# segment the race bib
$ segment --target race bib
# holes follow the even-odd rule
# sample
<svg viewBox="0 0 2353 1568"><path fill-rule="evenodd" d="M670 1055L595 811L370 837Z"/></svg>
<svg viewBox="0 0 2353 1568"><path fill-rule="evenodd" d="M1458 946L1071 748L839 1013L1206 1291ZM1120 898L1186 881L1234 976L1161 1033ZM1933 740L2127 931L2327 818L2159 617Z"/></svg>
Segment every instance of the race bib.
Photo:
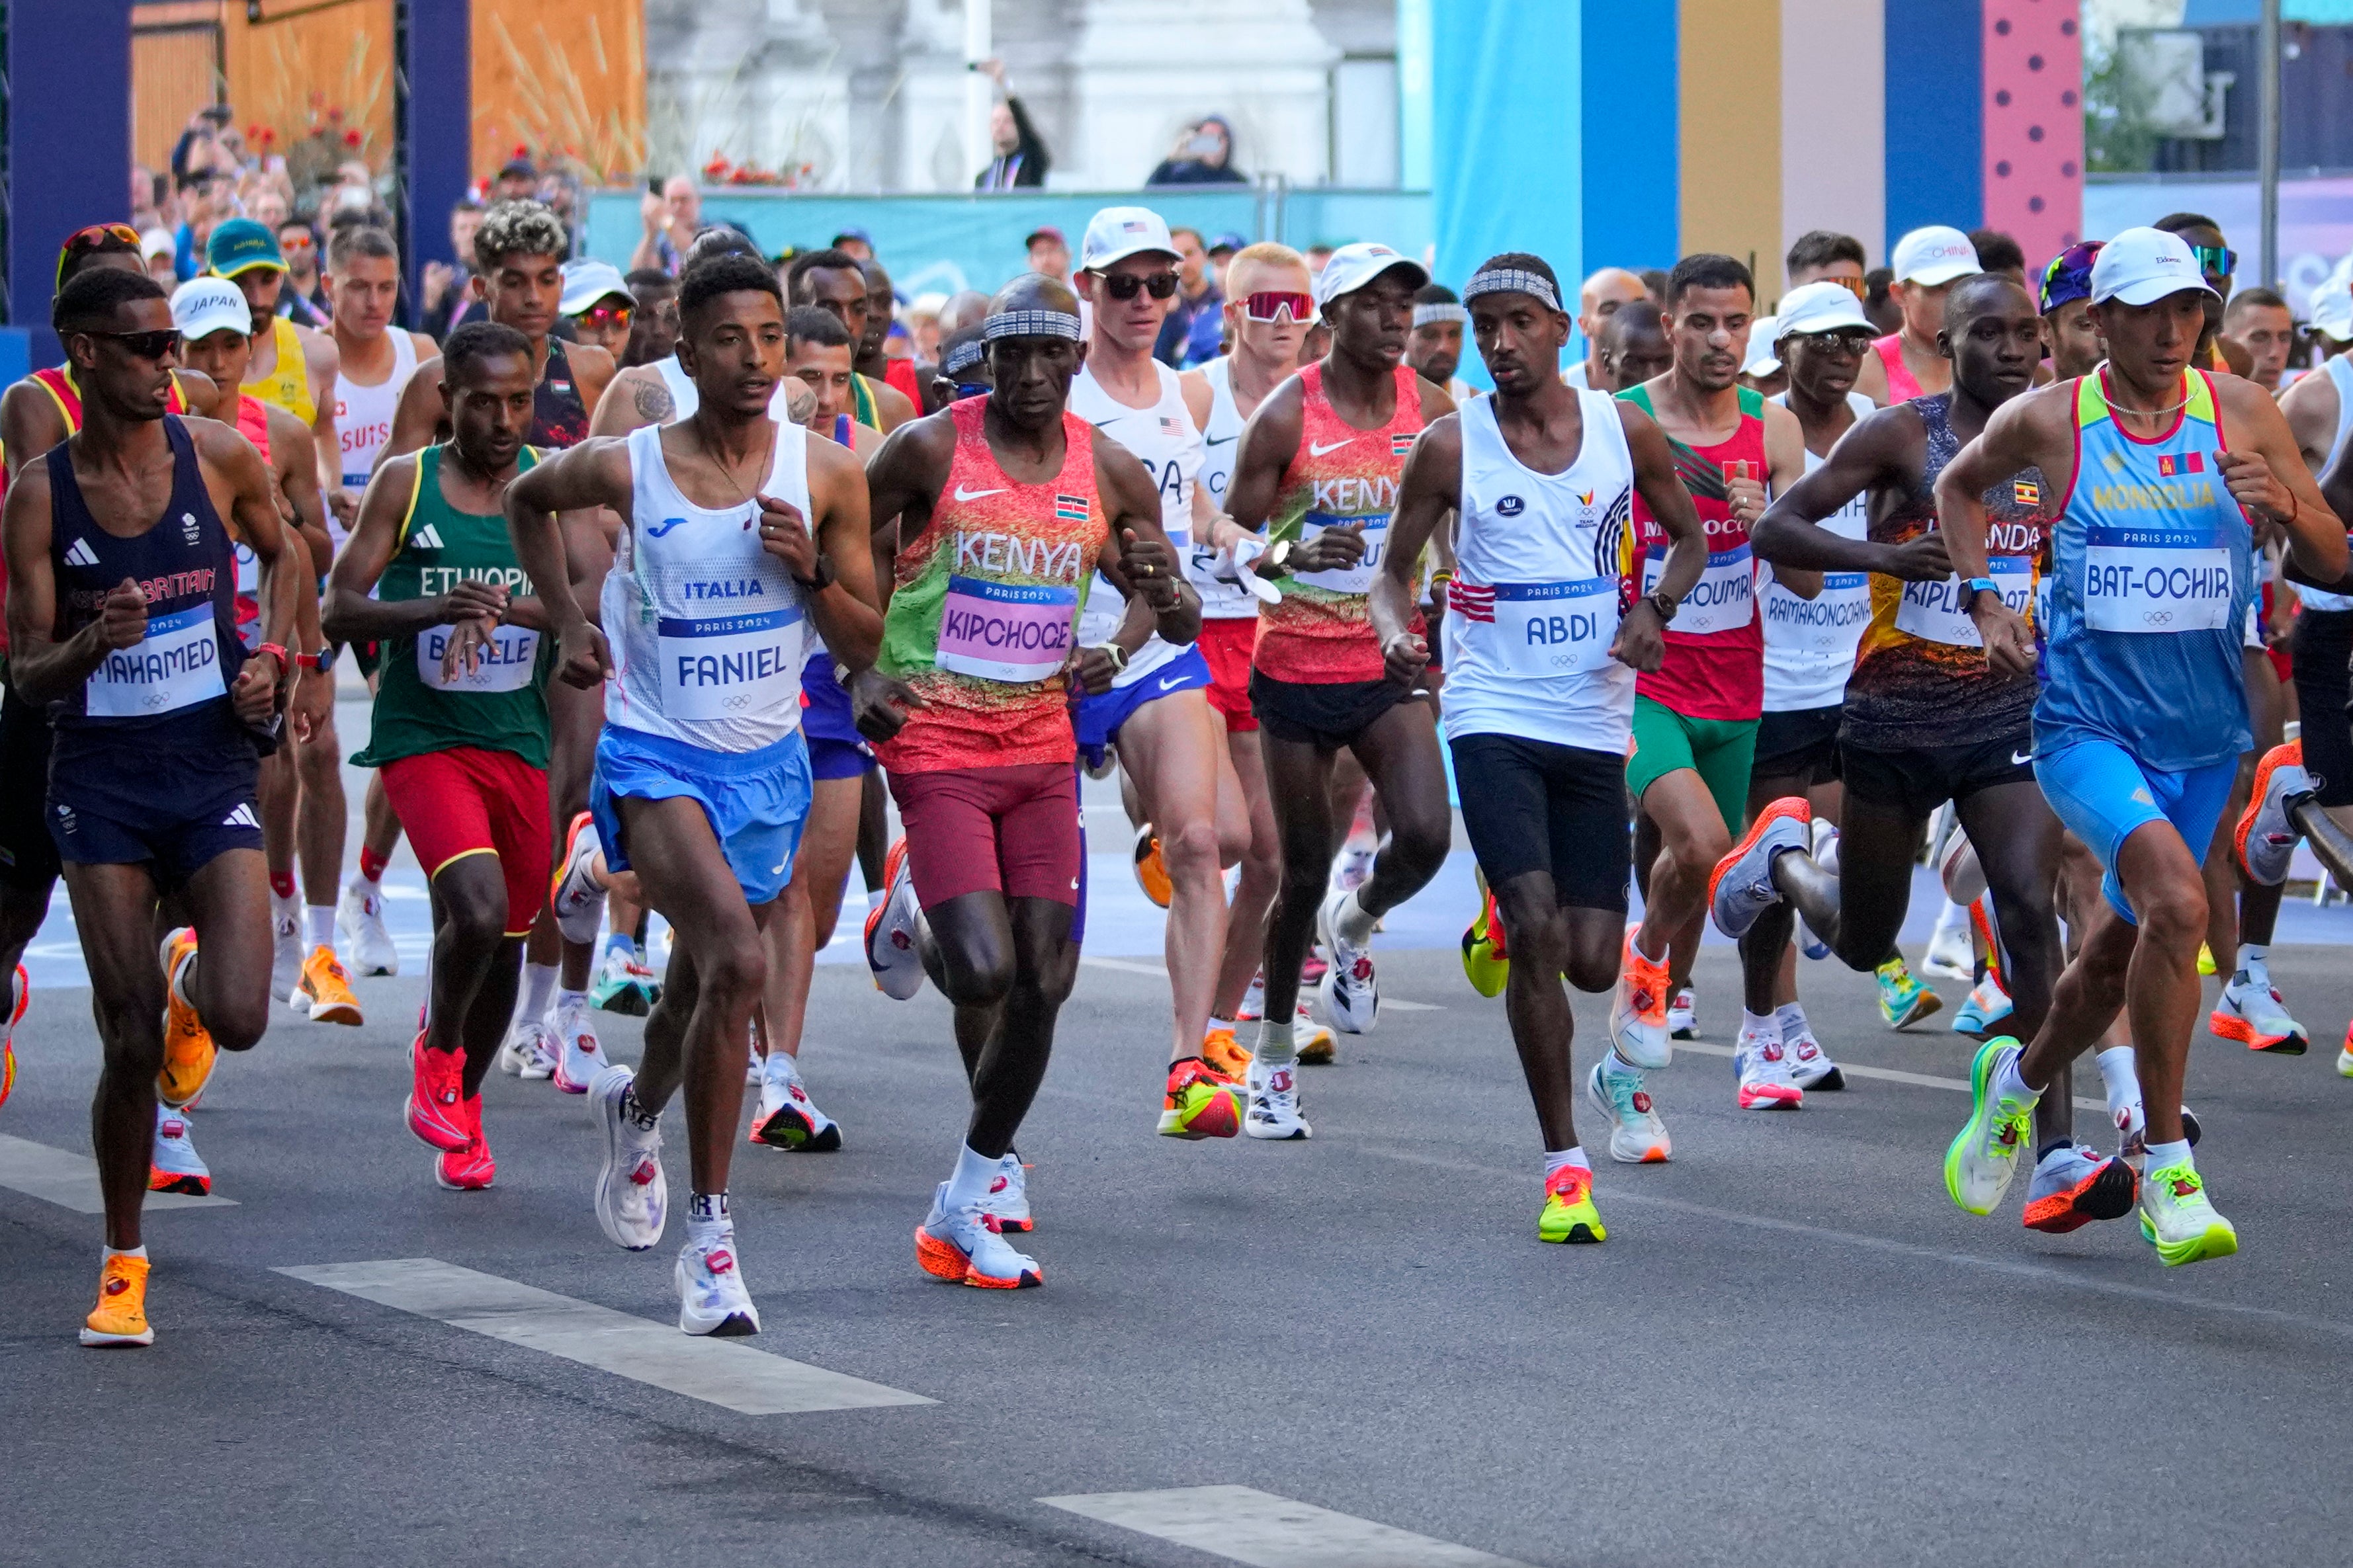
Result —
<svg viewBox="0 0 2353 1568"><path fill-rule="evenodd" d="M2094 631L2125 633L2174 633L2219 630L2232 626L2234 587L2231 550L2217 542L2212 530L2181 531L2133 527L2094 526L2086 531L2084 601L2084 624Z"/></svg>
<svg viewBox="0 0 2353 1568"><path fill-rule="evenodd" d="M1957 574L1938 582L1906 582L1895 619L1896 630L1921 639L1957 647L1982 647L1982 640L1971 617L1964 611L1961 581ZM2032 569L2028 557L1995 555L1988 557L1989 576L1995 582L2003 603L2021 616L2029 614L2032 593Z"/></svg>
<svg viewBox="0 0 2353 1568"><path fill-rule="evenodd" d="M415 639L418 679L427 689L461 693L494 693L519 690L533 683L541 634L529 628L503 625L495 628L493 643L476 648L477 666L469 673L461 665L456 676L444 677L443 661L454 627L443 626L427 627Z"/></svg>
<svg viewBox="0 0 2353 1568"><path fill-rule="evenodd" d="M1456 583L1449 593L1449 625L1460 622L1460 645L1464 654L1514 678L1539 679L1589 672L1611 663L1609 650L1619 627L1618 579L1592 578L1555 583L1482 585Z"/></svg>
<svg viewBox="0 0 2353 1568"><path fill-rule="evenodd" d="M150 617L142 641L128 648L110 650L86 681L85 711L88 716L108 718L151 718L226 696L227 690L212 605L205 602L168 616Z"/></svg>
<svg viewBox="0 0 2353 1568"><path fill-rule="evenodd" d="M1299 539L1302 545L1332 527L1361 527L1366 550L1363 556L1353 567L1293 574L1293 581L1336 594L1367 595L1385 552L1390 523L1389 514L1345 519L1311 511L1303 517Z"/></svg>
<svg viewBox="0 0 2353 1568"><path fill-rule="evenodd" d="M1806 654L1836 655L1850 653L1871 610L1867 573L1825 573L1820 593L1811 600L1801 598L1770 577L1766 582L1762 601L1766 634L1774 646Z"/></svg>
<svg viewBox="0 0 2353 1568"><path fill-rule="evenodd" d="M1048 679L1062 667L1071 649L1077 599L1076 588L1048 585L1013 584L952 575L943 605L935 660L938 668L1009 684L1028 684Z"/></svg>
<svg viewBox="0 0 2353 1568"><path fill-rule="evenodd" d="M1746 542L1729 550L1712 552L1699 581L1682 601L1670 630L1688 635L1707 635L1739 629L1751 624L1756 609L1753 556L1750 547ZM1642 583L1644 595L1654 592L1664 570L1664 552L1645 557Z"/></svg>
<svg viewBox="0 0 2353 1568"><path fill-rule="evenodd" d="M797 605L768 611L709 618L659 618L657 631L665 713L673 719L707 721L739 718L787 707L798 714L804 618Z"/></svg>

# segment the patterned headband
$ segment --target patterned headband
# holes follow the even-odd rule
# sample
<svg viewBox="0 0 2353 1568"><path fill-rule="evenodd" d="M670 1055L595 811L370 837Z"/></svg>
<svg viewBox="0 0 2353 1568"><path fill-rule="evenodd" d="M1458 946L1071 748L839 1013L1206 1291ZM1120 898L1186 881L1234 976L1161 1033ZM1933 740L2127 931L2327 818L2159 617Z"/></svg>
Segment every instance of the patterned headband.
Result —
<svg viewBox="0 0 2353 1568"><path fill-rule="evenodd" d="M1082 337L1080 318L1075 314L1048 310L1020 310L997 313L986 319L983 327L983 338L991 342L1007 337L1036 336L1055 337L1076 341Z"/></svg>
<svg viewBox="0 0 2353 1568"><path fill-rule="evenodd" d="M970 339L959 343L948 351L940 367L944 374L955 375L980 363L986 353L981 339Z"/></svg>
<svg viewBox="0 0 2353 1568"><path fill-rule="evenodd" d="M1555 310L1563 310L1555 284L1541 274L1519 268L1496 268L1478 273L1462 289L1464 300L1482 295L1498 292L1523 292L1537 299Z"/></svg>
<svg viewBox="0 0 2353 1568"><path fill-rule="evenodd" d="M1437 322L1467 322L1469 319L1467 309L1461 304L1446 302L1434 302L1417 305L1414 309L1412 323L1416 329Z"/></svg>

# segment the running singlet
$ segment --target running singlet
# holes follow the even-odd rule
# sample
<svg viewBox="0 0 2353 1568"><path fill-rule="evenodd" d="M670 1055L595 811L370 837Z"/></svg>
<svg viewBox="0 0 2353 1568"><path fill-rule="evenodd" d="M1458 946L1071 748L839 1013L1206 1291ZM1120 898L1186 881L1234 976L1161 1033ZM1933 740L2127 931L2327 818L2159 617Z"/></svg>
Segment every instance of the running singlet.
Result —
<svg viewBox="0 0 2353 1568"><path fill-rule="evenodd" d="M901 547L876 668L914 690L930 706L912 711L899 734L875 751L892 773L1071 763L1076 751L1063 675L1082 600L1107 529L1096 492L1092 427L1073 413L1063 414L1066 456L1060 472L1050 481L1024 483L1005 473L987 447L984 421L987 399L974 397L950 405L958 442L928 526Z"/></svg>
<svg viewBox="0 0 2353 1568"><path fill-rule="evenodd" d="M1702 575L1664 632L1665 658L1659 671L1639 675L1637 691L1688 719L1736 721L1757 719L1763 708L1762 628L1756 614L1755 564L1746 526L1731 514L1724 465L1743 460L1761 483L1767 475L1761 395L1747 388L1738 388L1738 427L1725 442L1697 448L1669 436L1677 472L1705 529L1709 555ZM1641 575L1636 593L1651 593L1662 573L1671 541L1637 494L1631 512L1638 528ZM1646 389L1639 386L1619 395L1654 415Z"/></svg>
<svg viewBox="0 0 2353 1568"><path fill-rule="evenodd" d="M1821 592L1812 600L1801 598L1778 584L1769 563L1758 567L1757 582L1764 632L1764 710L1773 713L1835 707L1841 702L1860 637L1871 615L1868 573L1824 573ZM1860 542L1867 536L1867 491L1816 525L1839 537ZM1862 394L1849 392L1846 401L1858 422L1876 412L1877 405ZM1806 450L1806 471L1810 475L1827 460ZM1770 400L1787 407L1785 393Z"/></svg>
<svg viewBox="0 0 2353 1568"><path fill-rule="evenodd" d="M241 643L248 652L261 646L262 623L259 598L260 573L258 554L232 530L231 536L235 564L237 631ZM268 416L270 405L250 394L241 394L235 427L257 448L267 469L273 462ZM285 531L290 538L296 531L290 527Z"/></svg>
<svg viewBox="0 0 2353 1568"><path fill-rule="evenodd" d="M664 423L681 422L692 416L699 407L699 391L692 380L685 374L674 353L654 364L672 399L673 412ZM789 400L792 378L781 378L773 391L769 406L769 416L781 424L790 421Z"/></svg>
<svg viewBox="0 0 2353 1568"><path fill-rule="evenodd" d="M551 336L547 341L548 357L534 392L533 418L527 443L546 449L565 449L586 438L590 418L576 387L563 341Z"/></svg>
<svg viewBox="0 0 2353 1568"><path fill-rule="evenodd" d="M1212 408L1202 437L1204 455L1198 483L1208 489L1213 506L1223 514L1241 429L1245 423L1230 387L1230 357L1220 356L1199 368L1212 394ZM1187 578L1200 597L1204 619L1243 619L1256 616L1258 599L1236 580L1217 576L1220 552L1206 540L1195 540L1185 554Z"/></svg>
<svg viewBox="0 0 2353 1568"><path fill-rule="evenodd" d="M1462 482L1458 503L1457 570L1442 624L1447 643L1445 697L1448 737L1499 733L1620 755L1628 748L1636 672L1609 655L1620 617L1620 592L1630 561L1631 463L1620 413L1609 394L1578 391L1583 433L1576 461L1561 474L1541 474L1524 466L1504 441L1491 398L1478 398L1460 408Z"/></svg>
<svg viewBox="0 0 2353 1568"><path fill-rule="evenodd" d="M2327 461L2314 469L2316 474L2325 471L2345 451L2349 435L2353 435L2353 358L2340 354L2327 360L2321 368L2337 391L2338 405L2337 422ZM2336 595L2295 584L2295 590L2303 607L2329 612L2353 611L2353 595Z"/></svg>
<svg viewBox="0 0 2353 1568"><path fill-rule="evenodd" d="M1870 578L1871 616L1847 683L1843 738L1847 743L1877 752L1949 746L2025 733L2031 723L2036 689L2031 678L1998 676L1988 666L1975 624L1962 607L1958 576L1931 583L1907 583L1875 574ZM1986 491L1988 571L2013 611L2029 616L2049 498L2042 473L2031 468ZM1961 445L1950 424L1951 392L1912 400L1925 429L1924 463L1920 482L1871 525L1873 541L1895 545L1917 537L1936 527L1935 484Z"/></svg>
<svg viewBox="0 0 2353 1568"><path fill-rule="evenodd" d="M174 459L173 489L158 521L137 537L119 537L102 530L90 511L73 471L69 447L62 442L46 456L52 495L52 555L61 640L100 616L107 594L127 578L137 582L146 595L148 620L142 642L108 654L74 696L49 707L59 737L52 767L71 768L81 752L131 742L162 761L180 752L251 745L227 697L246 657L235 633L233 548L202 475L193 441L180 417L167 416L163 423Z"/></svg>
<svg viewBox="0 0 2353 1568"><path fill-rule="evenodd" d="M2075 476L2052 535L2052 626L2042 691L2034 714L2037 754L2045 757L2074 742L2095 738L2115 741L2149 769L2177 773L2234 758L2252 744L2241 652L2244 615L2251 601L2251 527L2221 479L2216 458L2224 443L2212 374L2186 371L2186 405L2163 436L2143 439L2123 430L2108 407L2104 368L2075 384Z"/></svg>
<svg viewBox="0 0 2353 1568"><path fill-rule="evenodd" d="M1872 346L1883 363L1888 384L1890 404L1916 400L1925 395L1925 390L1905 362L1902 351L1902 335L1900 331L1874 340Z"/></svg>
<svg viewBox="0 0 2353 1568"><path fill-rule="evenodd" d="M1193 494L1206 448L1184 400L1178 372L1153 360L1161 395L1155 405L1139 409L1115 400L1083 365L1070 385L1067 408L1141 460L1161 499L1162 524L1180 562L1191 562ZM1113 639L1126 614L1127 603L1109 579L1098 573L1090 591L1077 633L1082 647L1102 646ZM1114 689L1136 684L1182 653L1155 634L1134 654L1113 682Z"/></svg>
<svg viewBox="0 0 2353 1568"><path fill-rule="evenodd" d="M1384 653L1370 626L1368 592L1384 557L1404 461L1422 426L1418 373L1401 363L1395 371L1395 407L1388 422L1376 430L1362 430L1343 421L1323 390L1323 363L1318 362L1297 373L1303 391L1299 447L1282 477L1267 531L1270 546L1287 539L1304 542L1335 526L1361 524L1366 551L1356 565L1280 577L1281 602L1261 605L1252 668L1275 679L1308 684L1369 683L1385 678Z"/></svg>
<svg viewBox="0 0 2353 1568"><path fill-rule="evenodd" d="M605 685L607 722L723 753L748 752L774 744L798 728L806 624L803 595L782 561L761 547L756 500L712 511L685 499L670 478L661 448L662 426L647 426L627 437L632 480L631 521L619 532L615 559L601 594L601 620L611 647L613 673ZM810 514L805 428L777 423L771 469L757 491Z"/></svg>
<svg viewBox="0 0 2353 1568"><path fill-rule="evenodd" d="M549 729L544 687L552 663L552 639L526 627L501 624L473 670L445 677L442 659L454 627L440 624L384 641L367 746L351 759L355 766L380 768L399 759L465 747L510 752L535 769L548 765ZM503 512L485 515L460 512L443 496L439 469L449 447L436 445L417 453L411 490L394 551L379 580L375 595L386 603L435 597L469 580L501 584L518 600L534 593L514 555ZM518 472L533 467L539 454L526 446L518 458Z"/></svg>
<svg viewBox="0 0 2353 1568"><path fill-rule="evenodd" d="M381 449L388 439L399 398L418 363L413 340L406 331L395 327L385 333L395 352L392 371L383 382L371 385L357 384L346 374L338 374L335 419L341 451L341 482L350 489L364 489ZM329 528L340 548L344 530L330 510Z"/></svg>
<svg viewBox="0 0 2353 1568"><path fill-rule="evenodd" d="M318 409L308 374L301 333L290 321L283 317L272 317L271 332L277 359L268 375L242 383L243 390L294 415L305 426L313 425Z"/></svg>

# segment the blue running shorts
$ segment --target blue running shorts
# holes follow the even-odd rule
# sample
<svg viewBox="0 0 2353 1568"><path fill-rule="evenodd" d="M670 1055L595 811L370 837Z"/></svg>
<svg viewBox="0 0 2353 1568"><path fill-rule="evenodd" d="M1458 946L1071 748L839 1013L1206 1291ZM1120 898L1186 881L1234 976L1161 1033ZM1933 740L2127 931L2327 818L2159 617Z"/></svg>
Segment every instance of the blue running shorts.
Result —
<svg viewBox="0 0 2353 1568"><path fill-rule="evenodd" d="M1135 710L1150 701L1185 689L1206 689L1213 682L1208 664L1197 646L1187 646L1180 654L1130 685L1081 697L1073 711L1073 727L1078 746L1092 766L1100 767L1106 746L1114 742L1120 728Z"/></svg>
<svg viewBox="0 0 2353 1568"><path fill-rule="evenodd" d="M2201 867L2238 770L2235 757L2179 773L2147 769L2116 742L2086 739L2034 760L2034 773L2051 806L2067 828L2096 855L2104 868L2103 890L2112 907L2128 921L2135 921L2116 871L2116 859L2127 836L2147 823L2165 820L2175 828Z"/></svg>
<svg viewBox="0 0 2353 1568"><path fill-rule="evenodd" d="M753 907L771 902L786 889L813 795L807 750L798 729L765 748L741 753L720 752L607 722L597 742L589 803L610 869L630 868L617 800L691 798L701 805L745 897Z"/></svg>

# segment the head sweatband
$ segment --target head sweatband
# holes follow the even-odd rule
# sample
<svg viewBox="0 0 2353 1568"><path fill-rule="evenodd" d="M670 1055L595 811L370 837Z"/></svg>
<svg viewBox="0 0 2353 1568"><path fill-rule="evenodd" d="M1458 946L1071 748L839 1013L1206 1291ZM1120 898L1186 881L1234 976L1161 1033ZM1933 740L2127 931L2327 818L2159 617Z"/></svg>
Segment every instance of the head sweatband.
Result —
<svg viewBox="0 0 2353 1568"><path fill-rule="evenodd" d="M1082 336L1080 319L1076 314L1047 310L1019 310L997 313L986 319L982 330L984 339L992 342L1001 338L1032 336L1057 337L1077 342Z"/></svg>
<svg viewBox="0 0 2353 1568"><path fill-rule="evenodd" d="M985 353L982 339L971 339L959 343L946 353L941 366L942 374L955 375L980 363Z"/></svg>
<svg viewBox="0 0 2353 1568"><path fill-rule="evenodd" d="M1467 322L1469 319L1467 309L1459 303L1439 301L1415 305L1411 325L1417 328L1441 322Z"/></svg>
<svg viewBox="0 0 2353 1568"><path fill-rule="evenodd" d="M1482 295L1501 292L1522 292L1535 298L1556 311L1563 310L1556 285L1540 273L1524 269L1498 268L1475 274L1461 291L1465 301Z"/></svg>

